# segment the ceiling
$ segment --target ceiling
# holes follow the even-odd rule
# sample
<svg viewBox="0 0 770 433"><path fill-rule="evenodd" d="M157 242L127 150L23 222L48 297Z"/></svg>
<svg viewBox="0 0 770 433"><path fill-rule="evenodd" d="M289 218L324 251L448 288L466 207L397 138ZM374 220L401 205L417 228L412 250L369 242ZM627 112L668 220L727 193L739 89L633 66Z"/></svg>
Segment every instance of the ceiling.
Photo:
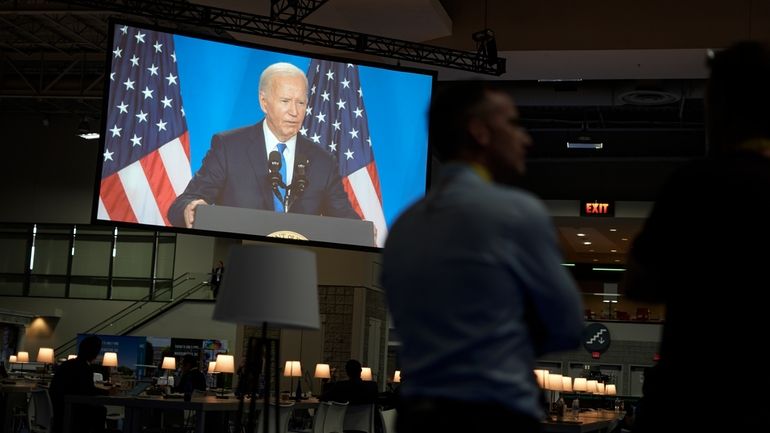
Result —
<svg viewBox="0 0 770 433"><path fill-rule="evenodd" d="M707 72L704 61L706 47L721 48L736 40L748 38L770 40L770 2L759 0L678 0L576 2L569 0L542 2L499 0L472 2L457 0L329 0L305 20L313 24L464 50L476 50L470 34L487 27L495 31L499 55L507 59L507 72L499 77L482 77L459 70L438 69L439 81L474 78L497 79L512 92L536 144L531 153L526 186L551 203L562 201L575 204L580 199L619 201L645 204L622 216L606 219L579 218L576 205L553 213L568 262L623 265L630 241L639 229L651 201L667 175L689 159L704 155L702 91ZM71 113L93 119L100 117L109 11L78 8L63 2L36 0L0 1L0 115L50 116ZM269 0L198 0L194 3L269 16ZM216 36L316 52L329 50L294 43L239 34L220 34ZM567 150L566 141L603 142L601 151ZM589 248L577 238L578 231L587 234L593 243ZM131 16L133 21L149 21ZM375 60L393 64L390 59Z"/></svg>

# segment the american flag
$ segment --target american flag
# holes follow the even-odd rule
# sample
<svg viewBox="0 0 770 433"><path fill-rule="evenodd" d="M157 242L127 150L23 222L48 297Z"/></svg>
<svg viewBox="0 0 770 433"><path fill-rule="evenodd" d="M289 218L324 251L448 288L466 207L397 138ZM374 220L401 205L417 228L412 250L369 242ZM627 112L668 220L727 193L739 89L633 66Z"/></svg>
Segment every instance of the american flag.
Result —
<svg viewBox="0 0 770 433"><path fill-rule="evenodd" d="M358 65L312 59L308 71L310 94L305 119L300 133L328 151L337 158L345 190L353 207L362 218L373 222L377 230L377 246L384 246L384 241L387 236L387 228L383 211L380 184L374 156L372 139L370 135L359 76Z"/></svg>
<svg viewBox="0 0 770 433"><path fill-rule="evenodd" d="M110 87L99 201L98 219L170 226L166 213L176 196L183 192L191 177L189 136L182 103L173 35L127 26L115 27L110 76Z"/></svg>

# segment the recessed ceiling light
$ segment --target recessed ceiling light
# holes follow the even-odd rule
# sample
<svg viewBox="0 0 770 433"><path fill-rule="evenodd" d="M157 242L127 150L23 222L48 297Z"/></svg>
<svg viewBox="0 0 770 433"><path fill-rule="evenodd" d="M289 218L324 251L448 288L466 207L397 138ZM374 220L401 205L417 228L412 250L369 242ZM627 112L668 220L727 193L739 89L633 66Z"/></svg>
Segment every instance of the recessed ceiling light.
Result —
<svg viewBox="0 0 770 433"><path fill-rule="evenodd" d="M594 262L598 262L598 259L594 258L593 261Z"/></svg>
<svg viewBox="0 0 770 433"><path fill-rule="evenodd" d="M583 233L577 233L578 238L579 237L582 237L587 236Z"/></svg>
<svg viewBox="0 0 770 433"><path fill-rule="evenodd" d="M626 237L620 239L623 241L628 241L628 238L624 238Z"/></svg>
<svg viewBox="0 0 770 433"><path fill-rule="evenodd" d="M618 230L615 228L610 228L609 231L611 232L615 232Z"/></svg>
<svg viewBox="0 0 770 433"><path fill-rule="evenodd" d="M620 262L620 260L619 259L615 259L614 262Z"/></svg>
<svg viewBox="0 0 770 433"><path fill-rule="evenodd" d="M584 241L583 244L586 245L590 245L593 243L590 241Z"/></svg>
<svg viewBox="0 0 770 433"><path fill-rule="evenodd" d="M589 252L594 252L594 250L592 249L590 249Z"/></svg>
<svg viewBox="0 0 770 433"><path fill-rule="evenodd" d="M616 253L618 251L616 249L612 249L610 250L612 253Z"/></svg>

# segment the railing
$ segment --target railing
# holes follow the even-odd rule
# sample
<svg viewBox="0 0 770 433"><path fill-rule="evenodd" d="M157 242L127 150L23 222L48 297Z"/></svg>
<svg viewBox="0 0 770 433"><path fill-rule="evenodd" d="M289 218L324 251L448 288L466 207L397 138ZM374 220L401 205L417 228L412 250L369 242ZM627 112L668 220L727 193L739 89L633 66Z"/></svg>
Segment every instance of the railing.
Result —
<svg viewBox="0 0 770 433"><path fill-rule="evenodd" d="M123 326L120 331L109 330L111 335L126 335L151 321L188 298L202 288L209 287L210 273L192 273L188 272L174 279L170 287L156 291L134 302L112 315L97 323L81 333L90 334L97 334L108 328L115 328L120 323L131 320L128 324ZM76 347L77 341L76 336L54 349L56 354L71 352ZM143 307L159 301L161 305L148 311ZM160 300L167 296L168 300L160 301ZM144 312L140 317L136 317Z"/></svg>

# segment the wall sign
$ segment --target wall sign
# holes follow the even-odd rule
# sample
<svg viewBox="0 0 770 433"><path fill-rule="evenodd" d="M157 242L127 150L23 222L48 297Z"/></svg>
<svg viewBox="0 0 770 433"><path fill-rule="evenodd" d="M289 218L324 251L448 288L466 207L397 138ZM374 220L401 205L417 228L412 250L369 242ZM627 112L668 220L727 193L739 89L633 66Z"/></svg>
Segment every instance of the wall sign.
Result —
<svg viewBox="0 0 770 433"><path fill-rule="evenodd" d="M609 201L605 200L601 201L595 200L591 201L587 200L581 200L580 205L580 215L587 217L614 217L615 207L614 201Z"/></svg>
<svg viewBox="0 0 770 433"><path fill-rule="evenodd" d="M584 328L583 337L583 345L588 352L595 352L602 353L608 349L610 345L610 333L608 329L605 325L598 323L592 323Z"/></svg>

